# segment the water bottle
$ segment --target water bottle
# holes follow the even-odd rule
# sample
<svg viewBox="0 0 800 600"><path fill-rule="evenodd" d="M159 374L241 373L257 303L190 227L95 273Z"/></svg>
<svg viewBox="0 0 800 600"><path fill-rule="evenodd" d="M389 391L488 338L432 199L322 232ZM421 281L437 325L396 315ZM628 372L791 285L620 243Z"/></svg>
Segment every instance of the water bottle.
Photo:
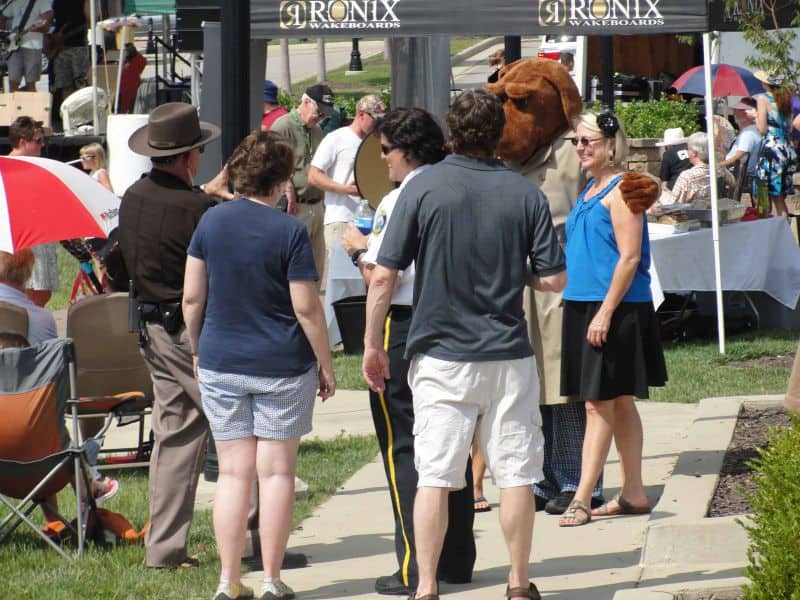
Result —
<svg viewBox="0 0 800 600"><path fill-rule="evenodd" d="M354 213L354 223L355 225L363 235L368 235L372 232L373 226L373 218L374 214L366 199L361 199Z"/></svg>
<svg viewBox="0 0 800 600"><path fill-rule="evenodd" d="M769 216L770 212L770 202L768 194L768 183L766 180L758 179L756 185L756 208L759 218L764 218Z"/></svg>

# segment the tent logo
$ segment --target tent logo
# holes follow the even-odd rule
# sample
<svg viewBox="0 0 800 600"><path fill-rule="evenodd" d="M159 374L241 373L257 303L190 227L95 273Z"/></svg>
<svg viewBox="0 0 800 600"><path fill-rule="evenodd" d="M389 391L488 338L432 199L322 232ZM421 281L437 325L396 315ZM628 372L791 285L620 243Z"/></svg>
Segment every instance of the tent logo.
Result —
<svg viewBox="0 0 800 600"><path fill-rule="evenodd" d="M396 29L400 27L400 20L395 12L400 0L281 0L280 5L280 29Z"/></svg>
<svg viewBox="0 0 800 600"><path fill-rule="evenodd" d="M564 26L567 13L566 4L564 0L540 0L538 18L540 26Z"/></svg>
<svg viewBox="0 0 800 600"><path fill-rule="evenodd" d="M279 7L280 13L280 29L301 29L306 27L306 2L303 0L282 0Z"/></svg>
<svg viewBox="0 0 800 600"><path fill-rule="evenodd" d="M664 25L664 18L658 7L661 0L539 0L539 13L538 18L540 26L563 26L592 28L597 27L614 27L660 25Z"/></svg>

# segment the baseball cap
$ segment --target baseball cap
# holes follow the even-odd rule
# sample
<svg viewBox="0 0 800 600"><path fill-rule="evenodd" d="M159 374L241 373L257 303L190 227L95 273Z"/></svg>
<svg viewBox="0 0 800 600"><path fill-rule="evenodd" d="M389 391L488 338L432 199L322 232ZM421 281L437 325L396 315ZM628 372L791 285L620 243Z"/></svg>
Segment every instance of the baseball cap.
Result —
<svg viewBox="0 0 800 600"><path fill-rule="evenodd" d="M743 97L735 104L731 106L731 110L747 110L752 108L756 108L757 104L756 100L751 97Z"/></svg>
<svg viewBox="0 0 800 600"><path fill-rule="evenodd" d="M335 97L332 91L328 86L321 84L316 84L309 87L305 90L305 94L317 103L320 113L326 116L330 116L333 115L334 101Z"/></svg>
<svg viewBox="0 0 800 600"><path fill-rule="evenodd" d="M269 80L265 80L263 86L263 98L265 102L277 103L278 90L277 85L273 82Z"/></svg>

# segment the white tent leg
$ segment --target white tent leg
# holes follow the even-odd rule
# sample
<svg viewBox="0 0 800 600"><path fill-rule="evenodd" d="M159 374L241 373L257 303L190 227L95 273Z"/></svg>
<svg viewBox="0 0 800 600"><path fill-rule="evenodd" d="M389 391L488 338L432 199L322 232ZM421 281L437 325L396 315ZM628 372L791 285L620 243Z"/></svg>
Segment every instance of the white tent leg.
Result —
<svg viewBox="0 0 800 600"><path fill-rule="evenodd" d="M725 354L725 339L723 293L721 273L721 257L720 253L718 195L716 171L717 164L714 145L713 112L713 91L711 77L711 46L710 33L706 32L703 36L704 74L706 91L705 100L706 121L708 136L708 146L711 192L712 232L715 278L719 350L720 354Z"/></svg>

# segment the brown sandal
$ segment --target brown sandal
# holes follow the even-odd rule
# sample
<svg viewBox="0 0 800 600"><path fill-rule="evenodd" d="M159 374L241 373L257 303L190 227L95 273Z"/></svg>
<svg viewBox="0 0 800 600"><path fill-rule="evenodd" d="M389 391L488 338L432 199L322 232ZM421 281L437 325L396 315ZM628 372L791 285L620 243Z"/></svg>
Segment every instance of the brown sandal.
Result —
<svg viewBox="0 0 800 600"><path fill-rule="evenodd" d="M629 515L636 515L649 514L652 510L650 506L635 506L619 494L617 494L608 502L597 508L592 511L593 516L606 516ZM616 502L619 508L612 512L609 508L609 503Z"/></svg>
<svg viewBox="0 0 800 600"><path fill-rule="evenodd" d="M574 527L584 525L591 521L592 514L590 509L586 504L579 500L573 499L559 521L559 527ZM582 512L582 516L578 514Z"/></svg>
<svg viewBox="0 0 800 600"><path fill-rule="evenodd" d="M531 581L528 587L519 587L511 588L507 586L505 597L508 598L525 598L531 600L541 600L541 596L536 587Z"/></svg>

